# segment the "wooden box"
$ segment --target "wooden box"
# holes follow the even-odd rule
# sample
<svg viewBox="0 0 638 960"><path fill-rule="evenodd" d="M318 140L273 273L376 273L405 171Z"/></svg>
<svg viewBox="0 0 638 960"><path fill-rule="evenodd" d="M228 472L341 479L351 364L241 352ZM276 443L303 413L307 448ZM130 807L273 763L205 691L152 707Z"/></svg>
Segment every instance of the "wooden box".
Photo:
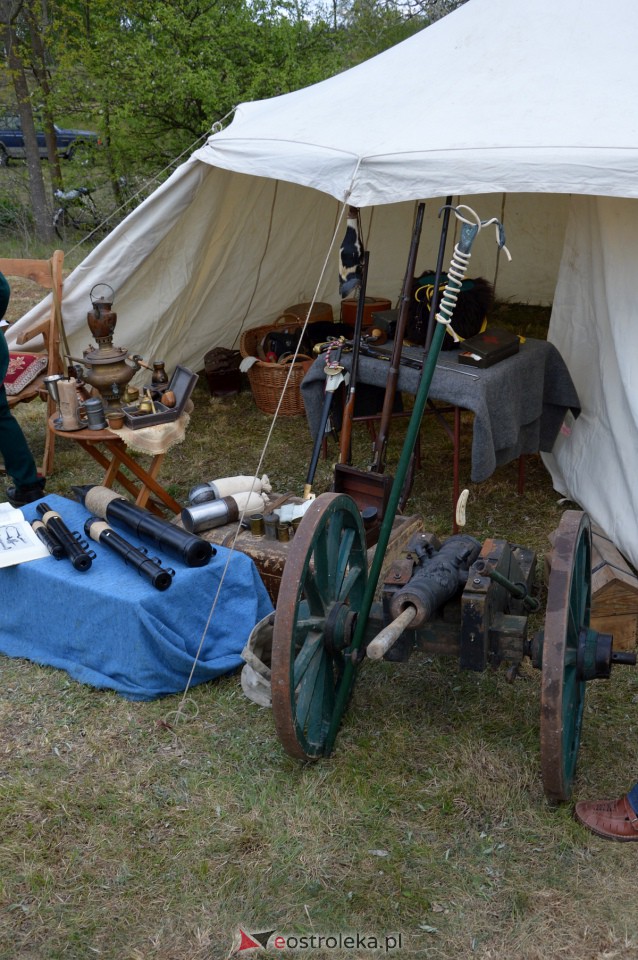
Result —
<svg viewBox="0 0 638 960"><path fill-rule="evenodd" d="M257 568L274 605L276 605L283 572L292 541L287 542L267 539L263 536L255 536L248 530L241 530L235 541L234 548L250 556ZM378 582L378 595L381 590L386 571L399 556L412 536L423 529L422 518L415 516L396 516ZM238 527L236 522L204 531L201 536L213 543L231 547ZM376 547L368 548L368 567L370 567ZM286 502L291 503L300 502L299 498L291 496ZM272 503L279 499L279 495L272 494Z"/></svg>
<svg viewBox="0 0 638 960"><path fill-rule="evenodd" d="M638 578L615 546L602 530L592 524L592 603L590 625L596 632L613 634L613 648L617 651L632 651L636 649L638 637ZM551 568L551 553L546 558L546 582ZM549 539L553 544L553 534Z"/></svg>
<svg viewBox="0 0 638 960"><path fill-rule="evenodd" d="M636 647L638 632L638 578L609 538L598 527L592 526L592 598L591 627L599 632L612 634L614 638L614 650L633 651Z"/></svg>

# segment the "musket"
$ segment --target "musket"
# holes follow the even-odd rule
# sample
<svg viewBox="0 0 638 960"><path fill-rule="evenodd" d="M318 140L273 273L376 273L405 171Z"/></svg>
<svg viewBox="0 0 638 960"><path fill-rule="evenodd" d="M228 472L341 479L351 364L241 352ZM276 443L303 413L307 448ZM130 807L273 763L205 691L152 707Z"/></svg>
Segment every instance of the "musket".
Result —
<svg viewBox="0 0 638 960"><path fill-rule="evenodd" d="M369 253L367 250L364 254L360 284L359 298L354 329L349 387L347 400L343 411L340 444L339 463L349 464L351 460L351 438L355 404L356 384L358 372L358 361L361 344L365 298L369 260Z"/></svg>
<svg viewBox="0 0 638 960"><path fill-rule="evenodd" d="M443 209L443 219L434 278L433 291L430 306L424 346L424 357L426 357L431 345L435 327L439 287L441 277L451 210L452 197L450 195ZM399 502L399 509L403 511L412 489L416 467L416 454L413 450L406 475L404 485ZM422 373L424 364L420 362L419 366ZM405 363L407 358L402 358L400 362Z"/></svg>
<svg viewBox="0 0 638 960"><path fill-rule="evenodd" d="M404 337L408 322L412 298L412 289L417 255L424 214L425 204L419 203L409 253L401 297L399 313L390 362L379 429L373 448L374 452L370 470L383 474L391 419L395 398Z"/></svg>

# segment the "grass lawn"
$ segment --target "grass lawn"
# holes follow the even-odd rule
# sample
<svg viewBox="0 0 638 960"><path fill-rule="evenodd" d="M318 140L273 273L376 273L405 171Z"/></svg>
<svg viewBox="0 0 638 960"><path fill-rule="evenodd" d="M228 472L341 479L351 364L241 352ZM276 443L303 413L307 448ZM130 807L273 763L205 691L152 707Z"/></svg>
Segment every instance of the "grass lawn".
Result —
<svg viewBox="0 0 638 960"><path fill-rule="evenodd" d="M254 949L237 955L362 958L381 954L441 960L612 960L638 957L638 902L626 889L638 848L597 839L573 821L571 806L550 807L541 784L539 735L540 675L526 664L513 684L501 672L461 673L456 662L417 654L407 664L369 663L362 668L332 757L312 765L288 758L276 737L271 712L244 698L237 674L189 690L188 721L172 723L180 695L142 704L78 684L64 673L19 660L0 659L0 754L0 958L10 960L225 960L240 945L240 933L274 931L306 950ZM195 482L254 472L272 419L257 410L249 390L223 400L211 398L201 378L186 441L169 452L162 468L162 481L181 502ZM619 795L634 780L638 684L635 671L616 669L610 681L589 684L574 799ZM529 458L525 495L516 494L517 464L502 467L483 485L470 484L467 532L480 538L503 537L543 553L564 509L538 456ZM422 462L406 512L422 515L426 529L445 537L451 532L451 446L430 417L422 430ZM304 418L280 419L263 463L276 491L301 493L312 446ZM67 496L75 483L101 482L101 470L69 441L60 440L47 491ZM504 307L499 318L530 336L544 335L546 315ZM42 450L42 407L37 402L17 412L36 454ZM335 446L314 479L317 493L330 488ZM357 428L354 463L363 467L369 452L365 430ZM469 476L470 423L466 423L461 476ZM396 463L404 426L391 437L388 470Z"/></svg>

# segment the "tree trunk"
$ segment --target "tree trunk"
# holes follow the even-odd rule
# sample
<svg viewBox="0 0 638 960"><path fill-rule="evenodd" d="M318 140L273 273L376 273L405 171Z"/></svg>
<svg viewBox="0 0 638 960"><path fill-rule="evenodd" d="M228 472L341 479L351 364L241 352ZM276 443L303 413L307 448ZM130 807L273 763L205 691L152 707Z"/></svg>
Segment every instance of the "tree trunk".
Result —
<svg viewBox="0 0 638 960"><path fill-rule="evenodd" d="M29 184L29 190L37 237L42 243L51 244L53 239L53 228L51 212L47 198L38 147L35 126L24 66L19 51L17 38L12 24L4 22L3 35L8 63L16 96L24 140Z"/></svg>
<svg viewBox="0 0 638 960"><path fill-rule="evenodd" d="M46 53L42 36L42 29L46 29L46 21L41 28L36 13L31 4L24 4L24 12L29 31L32 54L32 69L37 82L42 92L43 108L42 118L50 171L52 189L63 188L62 176L50 106L51 91L49 74L46 62ZM47 18L46 8L42 7L42 17Z"/></svg>

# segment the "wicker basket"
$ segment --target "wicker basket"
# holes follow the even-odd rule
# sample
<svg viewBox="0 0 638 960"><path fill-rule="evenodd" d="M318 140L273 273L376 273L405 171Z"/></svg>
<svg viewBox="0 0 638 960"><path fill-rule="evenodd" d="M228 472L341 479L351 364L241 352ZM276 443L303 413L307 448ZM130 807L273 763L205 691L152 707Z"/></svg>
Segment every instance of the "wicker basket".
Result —
<svg viewBox="0 0 638 960"><path fill-rule="evenodd" d="M268 362L258 359L250 368L247 374L256 405L263 412L269 414L275 413L284 389L285 393L279 409L279 416L296 416L305 414L300 386L305 374L313 362L313 358L299 354L291 372L289 362ZM258 357L262 349L263 342L268 334L275 331L295 332L302 329L303 325L296 316L283 314L272 324L252 328L243 332L240 339L240 352L242 357ZM286 388L286 381L290 372L290 377Z"/></svg>

